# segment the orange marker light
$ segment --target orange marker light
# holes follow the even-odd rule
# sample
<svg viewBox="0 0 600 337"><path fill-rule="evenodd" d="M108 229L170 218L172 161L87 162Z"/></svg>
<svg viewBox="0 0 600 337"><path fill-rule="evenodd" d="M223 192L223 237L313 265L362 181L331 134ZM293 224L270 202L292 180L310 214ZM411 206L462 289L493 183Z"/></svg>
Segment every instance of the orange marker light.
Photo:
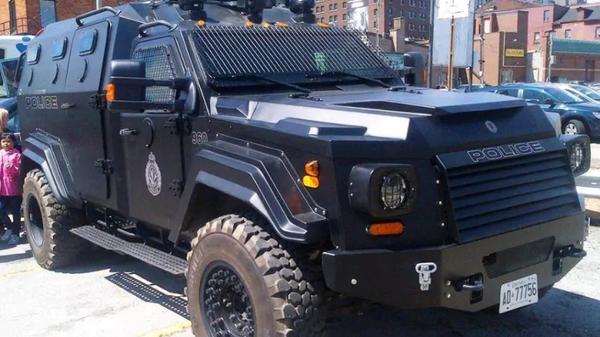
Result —
<svg viewBox="0 0 600 337"><path fill-rule="evenodd" d="M245 25L247 28L251 28L254 27L254 23L250 21L247 21L245 24Z"/></svg>
<svg viewBox="0 0 600 337"><path fill-rule="evenodd" d="M318 178L317 177L309 176L304 176L302 181L304 186L308 187L309 188L317 189L319 187L320 183Z"/></svg>
<svg viewBox="0 0 600 337"><path fill-rule="evenodd" d="M305 164L305 173L310 176L315 177L317 177L319 174L319 166L318 161L314 160Z"/></svg>
<svg viewBox="0 0 600 337"><path fill-rule="evenodd" d="M280 28L288 28L288 24L284 22L276 22L276 26Z"/></svg>
<svg viewBox="0 0 600 337"><path fill-rule="evenodd" d="M198 20L196 23L197 27L202 28L204 28L206 26L206 22L203 20Z"/></svg>
<svg viewBox="0 0 600 337"><path fill-rule="evenodd" d="M369 226L367 230L370 235L375 236L386 236L399 235L404 232L404 225L400 222L389 222L387 223L376 223Z"/></svg>
<svg viewBox="0 0 600 337"><path fill-rule="evenodd" d="M116 87L113 83L109 83L106 88L106 100L109 102L115 101L116 97Z"/></svg>

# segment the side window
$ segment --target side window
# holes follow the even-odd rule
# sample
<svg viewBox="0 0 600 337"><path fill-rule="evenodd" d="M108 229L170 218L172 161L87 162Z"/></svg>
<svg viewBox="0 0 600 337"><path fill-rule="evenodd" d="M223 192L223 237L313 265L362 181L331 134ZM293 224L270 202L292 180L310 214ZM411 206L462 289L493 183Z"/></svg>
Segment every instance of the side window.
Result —
<svg viewBox="0 0 600 337"><path fill-rule="evenodd" d="M518 89L502 89L497 92L498 93L504 95L515 97L518 97Z"/></svg>
<svg viewBox="0 0 600 337"><path fill-rule="evenodd" d="M542 104L548 97L546 94L540 91L528 89L525 89L523 95L524 99L533 103Z"/></svg>
<svg viewBox="0 0 600 337"><path fill-rule="evenodd" d="M167 80L176 78L175 66L168 46L162 45L140 48L135 50L132 57L135 60L144 61L146 65L146 77L151 79L160 80ZM175 100L176 91L172 89L164 87L150 87L146 89L146 100L157 103L168 103Z"/></svg>

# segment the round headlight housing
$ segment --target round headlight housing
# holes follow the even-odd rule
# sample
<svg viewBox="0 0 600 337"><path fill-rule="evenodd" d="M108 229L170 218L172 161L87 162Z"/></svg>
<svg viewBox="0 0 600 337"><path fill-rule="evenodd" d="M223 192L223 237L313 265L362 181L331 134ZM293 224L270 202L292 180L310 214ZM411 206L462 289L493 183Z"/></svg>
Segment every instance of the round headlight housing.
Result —
<svg viewBox="0 0 600 337"><path fill-rule="evenodd" d="M584 159L584 152L583 145L579 143L574 143L571 149L570 156L570 165L573 172L574 172L580 169L583 163Z"/></svg>
<svg viewBox="0 0 600 337"><path fill-rule="evenodd" d="M380 189L380 197L384 210L397 210L403 206L408 198L409 188L407 179L402 174L395 172L383 176L383 178Z"/></svg>

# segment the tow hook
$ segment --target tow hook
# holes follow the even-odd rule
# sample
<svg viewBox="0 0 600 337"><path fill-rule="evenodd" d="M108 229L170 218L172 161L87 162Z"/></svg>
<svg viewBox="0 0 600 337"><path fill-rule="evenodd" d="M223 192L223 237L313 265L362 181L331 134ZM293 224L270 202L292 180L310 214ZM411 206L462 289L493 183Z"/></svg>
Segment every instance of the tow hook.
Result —
<svg viewBox="0 0 600 337"><path fill-rule="evenodd" d="M587 252L580 248L578 248L573 245L567 245L569 246L560 247L554 251L553 260L553 275L557 275L562 273L563 269L563 259L569 257L578 258L582 258L586 256Z"/></svg>
<svg viewBox="0 0 600 337"><path fill-rule="evenodd" d="M481 291L484 289L483 276L482 274L477 274L459 280L455 282L453 282L455 290L458 292L465 290L475 292Z"/></svg>

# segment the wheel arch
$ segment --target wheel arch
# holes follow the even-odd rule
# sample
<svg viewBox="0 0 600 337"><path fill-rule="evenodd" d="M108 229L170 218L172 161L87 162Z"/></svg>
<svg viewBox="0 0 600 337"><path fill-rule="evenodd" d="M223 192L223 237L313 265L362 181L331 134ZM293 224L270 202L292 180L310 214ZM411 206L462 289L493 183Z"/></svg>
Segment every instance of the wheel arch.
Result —
<svg viewBox="0 0 600 337"><path fill-rule="evenodd" d="M73 207L78 207L78 199L74 193L70 176L62 166L66 166L66 162L61 153L57 153L54 148L58 144L52 144L52 140L39 138L34 133L23 141L23 155L20 180L23 183L28 172L35 169L39 169L43 172L54 195L58 202ZM62 165L58 162L63 161Z"/></svg>
<svg viewBox="0 0 600 337"><path fill-rule="evenodd" d="M206 222L224 214L238 213L242 210L252 210L265 219L279 237L285 240L310 244L329 240L329 229L325 217L313 211L307 213L295 214L289 209L295 209L287 203L293 202L288 198L284 198L278 189L269 178L265 166L228 155L207 150L202 150L197 155L197 166L192 179L195 186L184 192L183 199L188 201L181 204L187 204L186 209L176 213L181 219L174 219L179 225L180 230L171 232L170 241L176 241L182 231L192 231ZM293 196L294 200L301 200L299 196Z"/></svg>

